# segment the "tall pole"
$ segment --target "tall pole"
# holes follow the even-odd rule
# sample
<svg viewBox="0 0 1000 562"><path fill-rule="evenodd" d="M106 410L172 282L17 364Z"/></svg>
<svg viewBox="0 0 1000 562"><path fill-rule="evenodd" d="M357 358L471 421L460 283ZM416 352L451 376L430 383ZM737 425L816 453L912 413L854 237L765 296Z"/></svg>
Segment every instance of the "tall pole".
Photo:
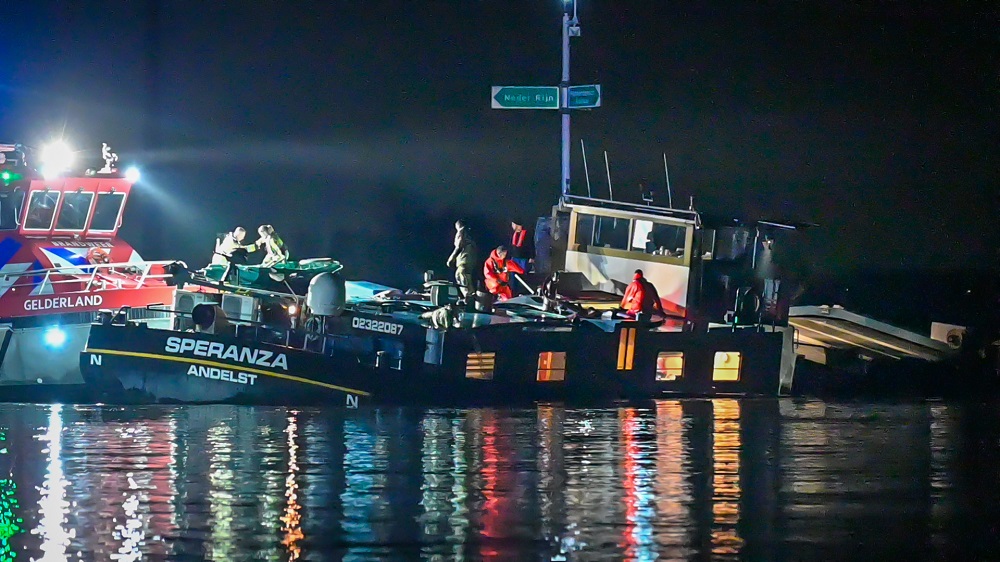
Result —
<svg viewBox="0 0 1000 562"><path fill-rule="evenodd" d="M568 105L568 88L570 84L570 48L569 44L571 20L568 10L568 4L564 4L566 8L563 15L562 34L562 75L560 85L562 134L561 145L561 166L562 170L561 193L564 198L569 195L570 185L570 115Z"/></svg>

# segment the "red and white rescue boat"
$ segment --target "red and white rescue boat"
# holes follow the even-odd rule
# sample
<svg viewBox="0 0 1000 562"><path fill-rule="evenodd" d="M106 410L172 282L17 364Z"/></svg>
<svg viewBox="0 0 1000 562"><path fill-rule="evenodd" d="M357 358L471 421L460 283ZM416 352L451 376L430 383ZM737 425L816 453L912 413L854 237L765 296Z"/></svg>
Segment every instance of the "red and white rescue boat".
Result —
<svg viewBox="0 0 1000 562"><path fill-rule="evenodd" d="M56 394L38 391L56 385L83 385L78 358L88 339L91 323L99 310L173 302L174 287L170 285L166 266L176 262L143 260L132 246L117 237L136 176L116 168L117 157L104 145L104 168L52 174L34 166L33 151L22 145L0 144L0 323L0 394L5 400L21 395L32 397Z"/></svg>

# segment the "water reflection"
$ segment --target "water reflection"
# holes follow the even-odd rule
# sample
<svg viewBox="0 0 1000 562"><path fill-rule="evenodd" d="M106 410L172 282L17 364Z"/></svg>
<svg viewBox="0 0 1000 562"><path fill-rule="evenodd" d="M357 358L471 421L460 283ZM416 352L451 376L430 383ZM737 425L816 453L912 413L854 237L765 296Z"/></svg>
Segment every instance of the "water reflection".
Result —
<svg viewBox="0 0 1000 562"><path fill-rule="evenodd" d="M138 560L142 559L391 560L620 560L931 558L971 559L986 554L998 519L990 502L1000 498L992 470L1000 456L1000 417L994 408L943 404L851 405L785 401L718 399L658 402L609 410L574 410L548 404L529 410L303 410L221 407L124 409L45 406L0 406L0 432L7 437L0 459L10 478L0 481L0 554L17 553L27 559Z"/></svg>

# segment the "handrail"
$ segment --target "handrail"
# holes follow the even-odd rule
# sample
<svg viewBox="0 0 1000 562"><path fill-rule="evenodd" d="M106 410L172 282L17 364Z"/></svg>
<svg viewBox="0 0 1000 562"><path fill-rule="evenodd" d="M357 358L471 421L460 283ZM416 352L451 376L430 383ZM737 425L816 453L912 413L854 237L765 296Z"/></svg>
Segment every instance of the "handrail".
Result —
<svg viewBox="0 0 1000 562"><path fill-rule="evenodd" d="M17 283L20 278L43 276L42 284L58 284L87 282L84 291L89 291L98 280L105 285L111 283L118 289L124 288L122 281L126 279L134 281L135 285L129 288L141 288L150 280L168 279L173 277L173 273L151 273L154 267L159 266L177 265L186 268L184 262L174 260L163 261L122 262L103 264L91 264L76 266L67 266L17 272L3 273L0 277L3 281L15 280L10 287L15 287L27 285L37 285L33 281L29 283ZM72 277L68 279L52 279L52 275ZM118 271L127 268L134 270L134 272Z"/></svg>
<svg viewBox="0 0 1000 562"><path fill-rule="evenodd" d="M697 211L670 208L651 205L644 205L623 201L610 200L598 198L571 195L563 197L567 204L574 205L582 205L629 212L634 212L698 222L700 217Z"/></svg>

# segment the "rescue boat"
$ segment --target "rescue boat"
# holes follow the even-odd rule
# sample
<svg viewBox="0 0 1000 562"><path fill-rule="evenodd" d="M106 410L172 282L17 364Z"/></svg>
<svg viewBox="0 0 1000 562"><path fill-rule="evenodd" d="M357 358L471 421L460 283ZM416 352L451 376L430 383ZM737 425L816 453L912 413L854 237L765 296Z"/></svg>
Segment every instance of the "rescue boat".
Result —
<svg viewBox="0 0 1000 562"><path fill-rule="evenodd" d="M84 386L78 361L89 335L91 323L99 309L130 307L132 318L152 320L165 315L143 309L147 304L172 302L174 292L167 270L170 262L143 260L133 247L118 237L122 217L137 176L136 171L119 169L116 156L106 144L103 148L104 167L73 167L73 152L60 143L38 151L21 144L0 144L0 339L0 394L7 400L71 397Z"/></svg>

